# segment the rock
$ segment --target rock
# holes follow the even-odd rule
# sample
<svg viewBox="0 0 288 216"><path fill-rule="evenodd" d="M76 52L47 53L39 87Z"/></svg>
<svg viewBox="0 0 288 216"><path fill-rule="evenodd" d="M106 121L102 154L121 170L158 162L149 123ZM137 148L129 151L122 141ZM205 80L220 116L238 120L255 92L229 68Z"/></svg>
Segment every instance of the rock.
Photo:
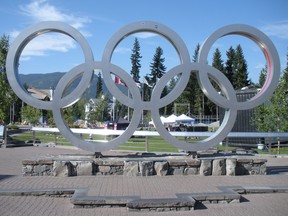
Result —
<svg viewBox="0 0 288 216"><path fill-rule="evenodd" d="M160 176L164 176L167 175L168 169L168 162L155 162L154 167L156 174L156 175Z"/></svg>
<svg viewBox="0 0 288 216"><path fill-rule="evenodd" d="M173 170L173 175L183 175L184 173L184 167L174 167L170 170Z"/></svg>
<svg viewBox="0 0 288 216"><path fill-rule="evenodd" d="M168 160L169 166L185 166L186 165L186 161L185 160L175 159L170 159Z"/></svg>
<svg viewBox="0 0 288 216"><path fill-rule="evenodd" d="M107 175L110 171L111 170L110 166L98 166L98 172L99 172L104 175Z"/></svg>
<svg viewBox="0 0 288 216"><path fill-rule="evenodd" d="M203 159L200 167L200 170L199 174L203 176L208 176L212 174L212 161L208 159Z"/></svg>
<svg viewBox="0 0 288 216"><path fill-rule="evenodd" d="M91 161L79 161L77 166L76 169L77 176L81 176L92 175L93 173L93 166Z"/></svg>
<svg viewBox="0 0 288 216"><path fill-rule="evenodd" d="M236 174L236 159L226 159L226 175L231 176L235 176Z"/></svg>
<svg viewBox="0 0 288 216"><path fill-rule="evenodd" d="M154 171L153 161L141 161L140 160L139 165L140 176L149 176L153 175Z"/></svg>
<svg viewBox="0 0 288 216"><path fill-rule="evenodd" d="M212 175L215 176L225 175L226 173L226 166L225 159L215 159L214 158L213 163Z"/></svg>
<svg viewBox="0 0 288 216"><path fill-rule="evenodd" d="M197 159L186 159L186 162L189 167L200 167L201 163L201 160Z"/></svg>
<svg viewBox="0 0 288 216"><path fill-rule="evenodd" d="M138 176L139 174L139 170L138 161L126 161L124 162L124 166L123 175L126 176Z"/></svg>
<svg viewBox="0 0 288 216"><path fill-rule="evenodd" d="M70 174L69 170L70 166L69 167L68 162L64 161L54 161L53 166L53 176L66 177L71 175L68 174Z"/></svg>
<svg viewBox="0 0 288 216"><path fill-rule="evenodd" d="M199 173L199 168L193 167L187 167L189 168L185 168L184 173L186 175L198 175Z"/></svg>
<svg viewBox="0 0 288 216"><path fill-rule="evenodd" d="M266 164L263 164L260 166L259 175L266 175L267 171L267 169Z"/></svg>

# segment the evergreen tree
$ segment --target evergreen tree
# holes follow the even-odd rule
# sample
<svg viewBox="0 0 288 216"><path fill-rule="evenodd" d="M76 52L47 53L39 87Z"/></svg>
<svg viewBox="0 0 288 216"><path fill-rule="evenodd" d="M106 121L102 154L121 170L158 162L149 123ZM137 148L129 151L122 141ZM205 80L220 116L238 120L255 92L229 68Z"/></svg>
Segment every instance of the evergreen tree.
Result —
<svg viewBox="0 0 288 216"><path fill-rule="evenodd" d="M212 66L222 72L224 72L224 66L220 50L217 47L213 56L213 61Z"/></svg>
<svg viewBox="0 0 288 216"><path fill-rule="evenodd" d="M192 60L193 62L197 62L198 61L200 46L199 42L196 46L195 50L194 51L194 55L193 53Z"/></svg>
<svg viewBox="0 0 288 216"><path fill-rule="evenodd" d="M163 51L161 47L157 47L156 50L156 51L153 57L152 62L150 65L151 72L149 76L149 83L151 83L153 87L155 85L158 79L159 79L165 74L166 70L166 66L164 65L165 59L166 58L162 57L163 53ZM164 97L168 92L167 87L166 85L161 94L161 97ZM160 114L167 114L167 109L164 107L160 109Z"/></svg>
<svg viewBox="0 0 288 216"><path fill-rule="evenodd" d="M262 69L260 73L259 80L259 87L261 87L262 88L266 80L267 74L267 66L266 64L265 68Z"/></svg>
<svg viewBox="0 0 288 216"><path fill-rule="evenodd" d="M132 53L130 58L132 66L131 73L129 74L131 74L134 81L139 82L140 74L139 76L141 66L140 61L140 60L142 57L140 54L140 47L139 42L137 38L135 38L134 44L133 46Z"/></svg>
<svg viewBox="0 0 288 216"><path fill-rule="evenodd" d="M190 103L190 107L189 114L192 110L192 113L197 114L201 113L201 109L199 113L199 108L200 110L202 106L200 105L202 104L200 98L202 98L202 94L203 94L199 85L197 77L195 73L190 73L190 75L188 83L185 89L181 95L175 101L175 103ZM194 53L192 57L192 61L195 62L197 62L199 54L200 46L200 44L198 43L195 48ZM179 106L179 113L181 112L181 108ZM177 111L178 113L178 109L177 107Z"/></svg>
<svg viewBox="0 0 288 216"><path fill-rule="evenodd" d="M150 65L151 72L149 76L150 76L150 83L152 83L152 85L155 85L157 81L157 79L159 79L165 74L166 68L164 64L166 58L162 57L163 53L163 51L161 47L157 47L156 50L156 51L153 57L152 62Z"/></svg>
<svg viewBox="0 0 288 216"><path fill-rule="evenodd" d="M235 68L233 76L233 85L235 89L241 89L241 88L249 85L250 83L250 81L248 79L248 74L247 67L248 67L245 59L244 56L242 48L239 43L239 45L236 48L235 56L234 61L234 68Z"/></svg>
<svg viewBox="0 0 288 216"><path fill-rule="evenodd" d="M223 62L221 53L219 49L217 47L213 55L213 59L212 66L220 71L224 73L224 71L225 71ZM205 103L206 106L204 107L206 108L205 113L212 115L216 115L216 114L218 107L213 102L208 99L207 99ZM211 82L214 87L218 92L221 91L219 86L218 86L217 82L212 79L210 79Z"/></svg>
<svg viewBox="0 0 288 216"><path fill-rule="evenodd" d="M189 85L191 90L190 95L191 99L190 105L192 108L193 113L199 115L204 115L205 111L204 110L205 107L203 105L207 99L201 89L199 83L197 76L194 72L190 76L189 82L188 85ZM200 48L200 44L198 43L195 48L194 53L192 57L192 62L197 62L198 60ZM192 97L191 96L194 95L194 98Z"/></svg>
<svg viewBox="0 0 288 216"><path fill-rule="evenodd" d="M225 63L225 69L224 73L231 83L233 87L234 85L234 79L233 79L235 71L235 51L232 46L231 46L227 52L226 53L227 59Z"/></svg>
<svg viewBox="0 0 288 216"><path fill-rule="evenodd" d="M103 93L102 86L102 81L101 74L99 71L97 78L97 82L96 93L95 98L96 98L100 97Z"/></svg>

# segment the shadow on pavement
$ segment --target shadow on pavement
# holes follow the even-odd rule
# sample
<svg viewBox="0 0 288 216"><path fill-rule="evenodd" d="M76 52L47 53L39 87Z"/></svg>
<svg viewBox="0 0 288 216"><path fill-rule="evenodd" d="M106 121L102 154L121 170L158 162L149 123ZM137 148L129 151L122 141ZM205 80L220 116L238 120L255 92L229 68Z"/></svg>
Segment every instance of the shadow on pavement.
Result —
<svg viewBox="0 0 288 216"><path fill-rule="evenodd" d="M2 181L2 180L14 177L16 175L0 175L0 181Z"/></svg>
<svg viewBox="0 0 288 216"><path fill-rule="evenodd" d="M282 174L283 175L288 175L288 166L269 166L271 167L267 167L267 175L278 175L276 174L280 175Z"/></svg>

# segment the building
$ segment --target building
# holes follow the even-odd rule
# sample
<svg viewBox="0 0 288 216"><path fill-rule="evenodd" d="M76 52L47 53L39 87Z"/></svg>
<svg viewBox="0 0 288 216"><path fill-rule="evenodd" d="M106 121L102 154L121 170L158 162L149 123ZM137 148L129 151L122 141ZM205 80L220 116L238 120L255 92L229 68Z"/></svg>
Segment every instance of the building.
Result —
<svg viewBox="0 0 288 216"><path fill-rule="evenodd" d="M239 110L237 113L237 117L234 125L231 131L232 132L257 132L256 126L253 122L254 117L255 113L255 108L253 109L243 110ZM247 88L240 90L236 91L236 95L238 102L243 102L248 100L255 96L258 92L260 90L256 89L245 89ZM229 145L233 145L237 146L243 144L245 144L242 146L249 144L255 144L259 143L259 138L244 138L230 137L228 143L229 141ZM223 108L219 108L220 125L223 120L224 116L224 110Z"/></svg>

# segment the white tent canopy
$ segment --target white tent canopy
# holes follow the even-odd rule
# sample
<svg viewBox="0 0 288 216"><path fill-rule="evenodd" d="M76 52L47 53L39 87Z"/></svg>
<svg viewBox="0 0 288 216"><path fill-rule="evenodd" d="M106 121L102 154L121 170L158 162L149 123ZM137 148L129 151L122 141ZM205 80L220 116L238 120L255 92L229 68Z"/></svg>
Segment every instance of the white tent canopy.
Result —
<svg viewBox="0 0 288 216"><path fill-rule="evenodd" d="M168 116L165 121L164 123L168 123L166 124L171 123L172 124L176 122L177 116L173 114L169 116Z"/></svg>
<svg viewBox="0 0 288 216"><path fill-rule="evenodd" d="M160 117L162 124L173 124L177 122L194 122L195 120L195 119L188 116L184 114L181 115L177 117L177 116L173 114L171 115L166 118L163 116ZM153 120L148 123L153 125L154 125L154 124Z"/></svg>
<svg viewBox="0 0 288 216"><path fill-rule="evenodd" d="M182 114L176 118L176 121L194 121L195 119L188 116L184 114Z"/></svg>
<svg viewBox="0 0 288 216"><path fill-rule="evenodd" d="M168 119L163 116L160 116L160 121L161 119L162 124L166 124L169 123L170 120L166 120ZM149 123L149 125L154 125L155 127L155 125L152 119Z"/></svg>

